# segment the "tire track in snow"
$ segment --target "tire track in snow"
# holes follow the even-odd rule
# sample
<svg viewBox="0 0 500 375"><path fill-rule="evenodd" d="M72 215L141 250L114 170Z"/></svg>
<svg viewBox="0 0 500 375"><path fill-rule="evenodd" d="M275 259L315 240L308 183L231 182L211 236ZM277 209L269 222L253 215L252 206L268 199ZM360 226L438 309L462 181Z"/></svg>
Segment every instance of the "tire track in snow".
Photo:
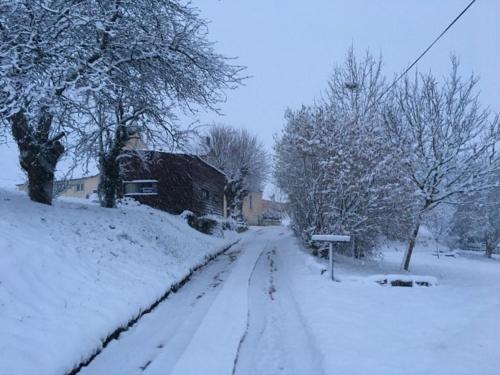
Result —
<svg viewBox="0 0 500 375"><path fill-rule="evenodd" d="M268 235L272 233L250 231L240 244L243 249L242 254L232 269L231 273L209 310L207 311L202 323L198 328L189 345L177 362L171 374L180 375L197 375L201 374L230 375L234 367L234 361L238 351L238 347L247 325L249 280L257 262L268 240ZM267 234L261 238L261 234Z"/></svg>
<svg viewBox="0 0 500 375"><path fill-rule="evenodd" d="M136 325L122 335L119 340L112 341L108 347L86 367L82 369L81 374L134 375L152 373L158 373L155 368L161 367L161 374L168 373L168 369L175 365L178 356L189 343L197 327L202 321L205 313L210 307L227 278L234 263L241 250L236 248L221 255L197 272L193 274L190 281L163 302L154 310L138 321Z"/></svg>
<svg viewBox="0 0 500 375"><path fill-rule="evenodd" d="M247 329L240 346L233 373L235 375L280 374L322 374L321 361L306 329L287 280L285 264L277 261L277 245L261 253L267 255L259 257L249 284L249 308ZM273 241L273 245L280 243Z"/></svg>
<svg viewBox="0 0 500 375"><path fill-rule="evenodd" d="M234 360L234 364L232 374L233 375L235 374L242 346L247 336L249 330L250 316L250 305L247 310L247 319L246 328L244 333L242 336L238 346L237 353ZM256 268L267 247L268 243L268 241L265 246L254 265L250 277L248 281L248 287L250 288L251 279L253 278L255 271Z"/></svg>

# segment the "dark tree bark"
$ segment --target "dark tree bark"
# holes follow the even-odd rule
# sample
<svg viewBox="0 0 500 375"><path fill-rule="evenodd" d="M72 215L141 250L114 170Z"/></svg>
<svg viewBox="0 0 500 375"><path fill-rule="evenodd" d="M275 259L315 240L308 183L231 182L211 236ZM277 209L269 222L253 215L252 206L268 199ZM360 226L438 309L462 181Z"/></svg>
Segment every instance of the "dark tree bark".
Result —
<svg viewBox="0 0 500 375"><path fill-rule="evenodd" d="M412 255L416 242L418 234L422 219L422 214L419 214L412 230L409 243L405 255L403 262L403 269L409 272L409 268Z"/></svg>
<svg viewBox="0 0 500 375"><path fill-rule="evenodd" d="M101 150L99 157L100 181L98 188L101 206L108 208L112 208L116 207L116 200L117 192L121 182L121 175L120 170L121 166L119 157L122 153L128 137L127 129L123 126L118 126L115 135L111 149L107 152Z"/></svg>
<svg viewBox="0 0 500 375"><path fill-rule="evenodd" d="M20 164L22 169L26 172L28 179L28 193L31 200L41 203L51 205L53 196L54 176L57 163L65 150L60 140L65 134L61 133L51 138L50 133L53 118L47 109L42 109L36 127L30 126L29 121L24 113L20 111L10 117L11 127L13 137L17 144L20 152Z"/></svg>
<svg viewBox="0 0 500 375"><path fill-rule="evenodd" d="M492 255L494 250L496 246L496 244L494 241L486 240L485 247L485 256L488 258L492 258Z"/></svg>
<svg viewBox="0 0 500 375"><path fill-rule="evenodd" d="M109 154L108 155L104 155L99 158L100 180L98 188L101 206L108 208L112 208L116 207L116 196L120 181L120 168L118 160Z"/></svg>

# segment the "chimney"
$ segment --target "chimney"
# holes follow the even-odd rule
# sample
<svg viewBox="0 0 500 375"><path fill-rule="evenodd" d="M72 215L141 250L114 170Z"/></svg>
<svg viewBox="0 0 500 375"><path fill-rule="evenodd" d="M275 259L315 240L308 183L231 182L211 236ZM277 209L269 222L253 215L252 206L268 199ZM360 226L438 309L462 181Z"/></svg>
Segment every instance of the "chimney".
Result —
<svg viewBox="0 0 500 375"><path fill-rule="evenodd" d="M141 136L139 129L131 127L128 131L128 138L124 147L125 150L145 150L148 148L147 147Z"/></svg>

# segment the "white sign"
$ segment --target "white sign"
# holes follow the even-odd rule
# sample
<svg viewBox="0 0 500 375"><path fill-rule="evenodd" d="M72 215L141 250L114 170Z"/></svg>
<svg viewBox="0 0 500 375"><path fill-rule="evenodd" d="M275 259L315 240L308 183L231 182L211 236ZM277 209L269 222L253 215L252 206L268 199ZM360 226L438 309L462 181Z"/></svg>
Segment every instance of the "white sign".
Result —
<svg viewBox="0 0 500 375"><path fill-rule="evenodd" d="M313 241L317 241L334 242L350 242L350 240L351 240L349 235L313 235L312 238Z"/></svg>
<svg viewBox="0 0 500 375"><path fill-rule="evenodd" d="M328 235L323 234L323 235L312 235L312 241L318 241L329 242L329 266L330 276L331 280L334 280L334 269L333 246L333 242L350 242L351 239L349 235Z"/></svg>

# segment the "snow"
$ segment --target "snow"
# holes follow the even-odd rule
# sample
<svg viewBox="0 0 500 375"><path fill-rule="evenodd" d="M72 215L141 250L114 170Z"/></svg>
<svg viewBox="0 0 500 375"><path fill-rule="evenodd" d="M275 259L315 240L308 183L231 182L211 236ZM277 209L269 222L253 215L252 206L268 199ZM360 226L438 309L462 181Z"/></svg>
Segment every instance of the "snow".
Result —
<svg viewBox="0 0 500 375"><path fill-rule="evenodd" d="M234 250L241 253L237 261L231 264L223 263L210 266L136 328L100 355L83 374L215 374L219 375L276 374L380 374L389 375L434 373L439 374L476 374L497 375L500 362L500 348L496 345L500 332L498 295L500 291L499 258L491 261L481 258L438 258L433 255L434 247L420 243L416 248L413 273L398 274L404 245L395 243L382 247L383 259L361 261L337 256L337 274L341 282L333 282L320 272L326 268L326 263L307 254L288 230L278 228L251 228ZM375 281L381 278L392 280L425 280L436 284L432 287L397 288L380 285Z"/></svg>
<svg viewBox="0 0 500 375"><path fill-rule="evenodd" d="M30 202L24 194L0 190L0 353L0 374L63 374L101 347L103 338L132 319L158 299L171 286L186 276L192 268L204 262L206 257L220 251L235 240L235 236L216 238L194 231L179 217L139 205L129 205L114 209L104 209L83 200L59 200L51 207Z"/></svg>
<svg viewBox="0 0 500 375"><path fill-rule="evenodd" d="M479 255L456 252L456 257L436 257L434 242L420 239L416 246L410 273L398 271L405 245L394 242L380 246L380 258L357 260L336 255L335 271L338 281L332 282L324 271L328 263L310 255L287 228L253 228L241 236L242 240L229 251L194 274L188 283L109 345L82 371L82 375L103 374L131 375L182 374L237 375L256 374L343 374L418 375L429 373L444 375L497 375L500 367L500 297L500 258L487 259ZM129 319L138 306L154 299L155 293L188 269L187 259L200 261L207 252L198 247L203 241L213 250L225 242L193 232L179 218L139 206L108 210L72 202L58 203L55 208L34 205L21 196L8 193L8 202L0 198L2 213L13 201L20 211L7 210L9 220L21 227L21 217L27 222L22 231L0 220L2 250L8 229L23 245L16 248L16 255L3 251L0 291L2 307L0 350L7 355L0 360L0 373L64 373L71 364L100 344L98 339L112 324ZM112 235L127 224L127 233L136 243L120 251ZM431 287L392 287L377 283L383 281L427 282ZM175 245L162 250L150 236L157 231ZM129 225L124 217L133 214L141 217L139 229ZM92 230L110 243L106 250L95 245L103 239L92 239ZM63 233L72 246L63 246L51 236ZM79 230L87 246L76 243L72 230ZM160 227L175 227L176 233L161 233ZM148 251L137 247L147 240L150 245ZM27 220L22 210L32 213Z"/></svg>
<svg viewBox="0 0 500 375"><path fill-rule="evenodd" d="M136 375L141 374L170 374L172 369L191 343L193 338L222 287L226 285L226 281L231 272L231 267L241 251L241 245L235 245L230 251L219 257L198 272L193 275L189 283L185 284L179 291L168 298L149 314L145 315L138 324L121 336L119 340L113 341L89 366L82 369L81 375L102 374Z"/></svg>
<svg viewBox="0 0 500 375"><path fill-rule="evenodd" d="M416 248L412 262L412 274L398 275L404 244L395 243L382 249L383 259L362 262L338 256L335 264L339 282L332 282L320 271L327 268L326 263L312 258L300 249L299 244L291 237L279 247L283 250L278 253L286 263L292 277L291 287L307 328L311 334L321 355L324 373L355 374L416 374L433 373L443 375L472 374L495 375L500 367L500 347L497 342L500 335L500 259L488 260L478 255L475 259L465 258L436 257L433 253L436 247L420 243ZM382 286L372 281L380 278L381 271L387 279L425 280L440 284L433 287L403 288Z"/></svg>
<svg viewBox="0 0 500 375"><path fill-rule="evenodd" d="M138 179L140 180L135 180L123 181L123 183L158 183L158 180L152 179Z"/></svg>
<svg viewBox="0 0 500 375"><path fill-rule="evenodd" d="M425 286L434 286L438 284L437 278L432 276L424 276L420 275L416 276L409 275L393 274L388 274L384 275L375 275L368 278L368 279L383 285L388 284L399 281L407 283L411 283L412 286L417 286L425 284Z"/></svg>
<svg viewBox="0 0 500 375"><path fill-rule="evenodd" d="M284 249L279 245L286 230L282 228L268 231L267 236L268 240L260 243L264 250L263 255L258 259L248 292L249 298L248 329L242 343L236 364L234 374L241 375L268 374L322 374L321 358L309 330L305 327L303 318L298 307L298 303L290 286L290 279L291 275L288 268L283 265L283 258L278 254Z"/></svg>
<svg viewBox="0 0 500 375"><path fill-rule="evenodd" d="M129 193L123 194L127 197L140 196L155 196L159 194L157 193L142 193L136 192L138 193Z"/></svg>
<svg viewBox="0 0 500 375"><path fill-rule="evenodd" d="M247 290L254 273L259 279L261 275L255 272L256 264L264 250L269 239L258 230L252 230L242 235L242 241L225 254L194 275L190 282L177 293L163 302L120 339L114 342L87 367L83 369L82 375L103 374L118 374L123 375L144 374L232 374L240 343L246 332L249 306Z"/></svg>
<svg viewBox="0 0 500 375"><path fill-rule="evenodd" d="M210 308L207 312L202 323L195 334L190 344L181 356L170 375L196 375L202 372L206 374L231 374L233 369L240 341L245 332L247 322L248 300L247 291L251 274L262 251L262 242L245 242L246 249L235 265L228 279Z"/></svg>
<svg viewBox="0 0 500 375"><path fill-rule="evenodd" d="M348 242L351 240L349 235L313 235L311 239L313 240L311 241L317 241L336 242Z"/></svg>

